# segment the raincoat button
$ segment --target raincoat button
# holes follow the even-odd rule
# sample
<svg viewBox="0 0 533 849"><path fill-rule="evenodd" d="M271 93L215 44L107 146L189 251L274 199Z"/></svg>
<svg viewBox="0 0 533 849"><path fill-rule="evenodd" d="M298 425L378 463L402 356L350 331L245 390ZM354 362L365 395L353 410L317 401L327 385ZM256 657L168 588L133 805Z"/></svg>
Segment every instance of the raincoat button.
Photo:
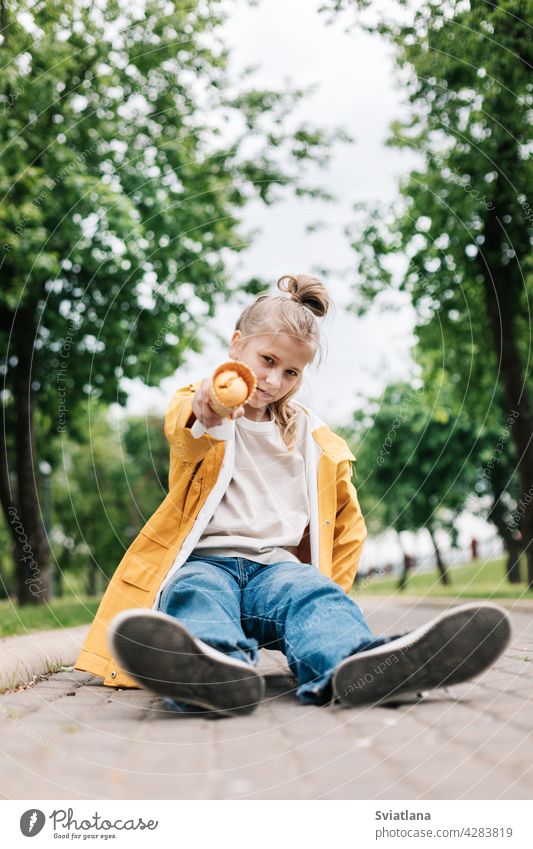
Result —
<svg viewBox="0 0 533 849"><path fill-rule="evenodd" d="M331 520L326 520L325 523L326 525L330 525L331 524Z"/></svg>
<svg viewBox="0 0 533 849"><path fill-rule="evenodd" d="M114 678L115 678L117 674L116 671L112 671L111 673L111 677Z"/></svg>

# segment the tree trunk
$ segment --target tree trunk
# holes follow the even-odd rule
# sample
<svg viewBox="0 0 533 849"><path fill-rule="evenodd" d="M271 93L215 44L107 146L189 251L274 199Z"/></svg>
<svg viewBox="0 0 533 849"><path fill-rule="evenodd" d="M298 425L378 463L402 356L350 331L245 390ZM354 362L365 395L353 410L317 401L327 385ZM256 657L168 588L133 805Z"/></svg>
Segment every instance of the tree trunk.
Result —
<svg viewBox="0 0 533 849"><path fill-rule="evenodd" d="M26 517L23 517L21 504L11 480L8 445L5 440L6 430L6 407L0 406L0 500L7 527L11 536L13 563L14 561L17 598L19 604L42 602L47 597L43 589L43 577L47 575L42 569L43 559L39 559L40 543ZM23 487L25 478L17 484ZM27 498L22 500L26 504ZM32 474L32 487L34 483Z"/></svg>
<svg viewBox="0 0 533 849"><path fill-rule="evenodd" d="M506 576L509 583L513 584L520 583L521 577L520 559L522 554L521 545L518 539L516 539L508 524L508 512L502 501L500 496L495 501L487 519L495 525L502 540L507 553L506 570Z"/></svg>
<svg viewBox="0 0 533 849"><path fill-rule="evenodd" d="M412 567L412 559L405 551L401 539L400 533L397 532L398 541L403 557L403 563L402 570L397 587L399 591L403 591L406 587L409 573Z"/></svg>
<svg viewBox="0 0 533 849"><path fill-rule="evenodd" d="M406 588L409 568L406 559L406 555L404 554L402 571L399 580L397 589L402 592Z"/></svg>
<svg viewBox="0 0 533 849"><path fill-rule="evenodd" d="M16 418L15 427L15 440L18 505L11 507L8 518L14 540L17 582L17 599L19 604L38 604L50 599L50 557L48 541L44 527L39 503L38 478L35 467L37 457L33 417L32 362L35 325L34 316L30 309L18 309L14 322L14 346L18 360L14 370L13 386Z"/></svg>
<svg viewBox="0 0 533 849"><path fill-rule="evenodd" d="M515 262L504 268L501 264L501 252L505 234L505 225L501 222L506 214L517 215L516 209L510 203L508 207L497 203L495 209L486 217L484 250L478 265L483 274L485 302L499 364L499 376L509 414L516 412L512 433L516 454L519 459L517 469L521 490L518 506L514 516L514 530L520 531L527 560L527 582L529 588L533 588L533 412L528 393L526 377L517 343L517 315L523 296L521 292L522 283L520 270ZM506 161L506 153L502 151L502 161Z"/></svg>
<svg viewBox="0 0 533 849"><path fill-rule="evenodd" d="M508 553L506 565L506 573L509 583L516 584L521 582L521 567L520 562L522 551L520 544L515 540L510 540L506 546Z"/></svg>
<svg viewBox="0 0 533 849"><path fill-rule="evenodd" d="M440 550L436 540L434 531L431 527L427 527L434 547L436 559L436 563L439 575L439 579L442 584L446 586L450 585L450 580L446 566L442 558Z"/></svg>

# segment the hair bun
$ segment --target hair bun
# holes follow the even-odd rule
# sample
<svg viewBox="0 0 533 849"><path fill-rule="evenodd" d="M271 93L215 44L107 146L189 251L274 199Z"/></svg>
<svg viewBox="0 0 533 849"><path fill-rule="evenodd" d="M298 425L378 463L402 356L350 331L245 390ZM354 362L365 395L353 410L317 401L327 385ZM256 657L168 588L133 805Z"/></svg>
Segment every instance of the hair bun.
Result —
<svg viewBox="0 0 533 849"><path fill-rule="evenodd" d="M290 299L310 310L314 316L321 317L325 316L331 304L331 300L323 284L318 278L309 275L301 274L299 275L283 275L277 280L277 285L280 290L288 293L291 297Z"/></svg>

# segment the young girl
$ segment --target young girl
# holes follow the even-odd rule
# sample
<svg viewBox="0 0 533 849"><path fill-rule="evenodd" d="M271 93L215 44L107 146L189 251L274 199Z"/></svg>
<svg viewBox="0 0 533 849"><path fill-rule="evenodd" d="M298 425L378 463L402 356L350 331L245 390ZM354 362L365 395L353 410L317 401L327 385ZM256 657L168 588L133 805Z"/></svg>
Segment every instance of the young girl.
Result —
<svg viewBox="0 0 533 849"><path fill-rule="evenodd" d="M354 455L315 413L295 400L307 366L312 363L321 344L317 317L325 316L332 303L322 283L314 277L299 275L279 278L280 296L261 295L240 315L229 346L229 358L245 362L257 376L257 389L244 405L223 421L209 406L210 377L177 391L167 413L164 429L172 450L168 496L127 551L109 585L76 666L103 676L105 685L145 687L169 699L178 710L204 708L222 713L242 713L254 710L264 694L264 680L256 671L259 647L283 651L299 685L295 694L302 703L326 704L335 700L346 706L377 702L404 693L465 681L487 668L502 653L511 635L506 612L495 605L466 605L446 611L423 627L402 636L373 636L350 592L367 532L351 478Z"/></svg>

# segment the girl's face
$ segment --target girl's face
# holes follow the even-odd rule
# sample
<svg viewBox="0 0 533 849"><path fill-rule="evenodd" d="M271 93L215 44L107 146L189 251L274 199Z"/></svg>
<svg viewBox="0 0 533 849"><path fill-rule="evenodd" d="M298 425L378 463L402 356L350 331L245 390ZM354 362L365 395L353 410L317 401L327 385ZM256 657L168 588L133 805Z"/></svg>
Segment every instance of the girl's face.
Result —
<svg viewBox="0 0 533 849"><path fill-rule="evenodd" d="M289 393L295 392L301 383L304 369L312 360L314 356L313 346L288 333L259 334L255 336L243 337L241 331L236 330L233 334L229 348L230 357L243 361L253 370L257 378L257 388L244 407L246 416L250 418L265 417L267 408L271 402L281 399Z"/></svg>

